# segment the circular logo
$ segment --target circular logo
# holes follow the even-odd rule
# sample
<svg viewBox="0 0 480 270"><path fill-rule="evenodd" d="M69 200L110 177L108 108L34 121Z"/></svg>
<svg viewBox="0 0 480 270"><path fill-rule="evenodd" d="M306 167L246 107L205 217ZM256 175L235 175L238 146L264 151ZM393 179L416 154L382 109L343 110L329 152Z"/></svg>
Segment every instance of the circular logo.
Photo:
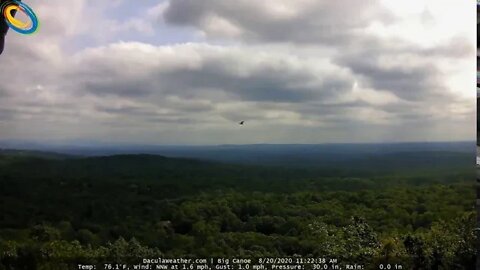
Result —
<svg viewBox="0 0 480 270"><path fill-rule="evenodd" d="M38 29L39 23L37 16L31 8L25 4L19 1L11 0L1 5L0 9L3 15L8 26L13 30L19 33L27 35L35 33ZM29 18L29 22L24 22L20 20L14 18L12 14L14 11L23 13Z"/></svg>

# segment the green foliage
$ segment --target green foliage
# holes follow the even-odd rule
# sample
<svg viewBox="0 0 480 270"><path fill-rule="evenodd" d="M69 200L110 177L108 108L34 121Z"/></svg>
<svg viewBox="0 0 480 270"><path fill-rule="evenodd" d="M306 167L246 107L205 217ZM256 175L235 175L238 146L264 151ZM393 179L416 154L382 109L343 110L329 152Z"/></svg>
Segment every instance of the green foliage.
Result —
<svg viewBox="0 0 480 270"><path fill-rule="evenodd" d="M318 169L296 169L225 165L188 160L175 160L145 156L127 156L87 159L48 159L17 157L5 159L0 158L0 197L0 269L59 269L72 262L100 262L106 260L121 262L132 262L143 257L240 257L305 256L337 258L355 262L376 263L396 262L404 264L405 269L473 269L476 251L474 200L475 195L469 171L453 170L446 176L439 173L416 171L377 176L360 175L350 172L339 172L334 176Z"/></svg>

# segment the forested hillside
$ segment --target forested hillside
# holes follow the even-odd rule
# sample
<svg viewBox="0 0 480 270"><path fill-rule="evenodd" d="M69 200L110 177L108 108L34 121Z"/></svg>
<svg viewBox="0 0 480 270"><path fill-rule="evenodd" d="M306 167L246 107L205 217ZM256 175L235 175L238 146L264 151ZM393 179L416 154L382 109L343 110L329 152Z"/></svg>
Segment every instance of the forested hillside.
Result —
<svg viewBox="0 0 480 270"><path fill-rule="evenodd" d="M284 167L222 164L189 159L175 159L149 155L126 155L105 157L83 158L55 155L7 152L0 155L0 269L65 269L63 263L111 260L135 261L138 257L155 256L177 257L272 256L325 256L362 262L400 262L408 269L426 265L429 270L441 265L445 269L474 269L475 250L474 171L461 154L451 154L450 164L415 167L404 169L405 155L390 155L391 160L398 156L396 168L382 167L382 160L362 160L363 166L355 168ZM379 167L383 173L376 173Z"/></svg>

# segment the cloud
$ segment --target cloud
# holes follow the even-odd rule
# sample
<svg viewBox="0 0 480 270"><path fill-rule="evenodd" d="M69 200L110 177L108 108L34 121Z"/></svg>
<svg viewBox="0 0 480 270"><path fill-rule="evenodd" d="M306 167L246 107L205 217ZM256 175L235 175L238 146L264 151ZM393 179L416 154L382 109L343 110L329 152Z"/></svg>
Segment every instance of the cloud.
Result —
<svg viewBox="0 0 480 270"><path fill-rule="evenodd" d="M441 99L446 100L455 99L458 93L449 90L445 79L453 75L451 70L452 66L465 68L465 64L473 56L472 44L463 39L457 39L453 42L435 47L424 48L408 42L396 40L381 40L377 38L359 40L356 46L350 46L345 52L334 57L334 63L347 68L361 81L373 88L382 91L388 91L405 100L418 100L428 101Z"/></svg>
<svg viewBox="0 0 480 270"><path fill-rule="evenodd" d="M302 102L313 99L326 98L333 99L348 92L351 87L352 78L337 67L317 65L312 61L306 61L295 56L290 57L280 52L263 52L254 48L244 47L230 48L201 44L190 44L155 47L138 43L122 43L86 51L76 56L76 63L71 75L72 79L81 77L82 91L86 90L97 95L113 94L123 96L153 96L176 95L186 97L207 97L213 93L217 93L221 96L243 101L262 102Z"/></svg>
<svg viewBox="0 0 480 270"><path fill-rule="evenodd" d="M335 1L300 0L265 1L245 0L230 2L218 0L197 1L193 0L180 0L176 1L168 1L168 5L163 10L162 16L167 23L175 25L188 26L196 28L210 38L233 38L251 41L265 42L290 42L332 44L349 41L356 36L362 35L362 29L369 25L373 17L374 18L387 23L393 19L393 15L381 6L378 1L364 1L361 5L347 0Z"/></svg>
<svg viewBox="0 0 480 270"><path fill-rule="evenodd" d="M455 35L419 42L405 35L387 36L385 29L394 29L406 23L403 19L413 15L422 26L426 12L395 13L377 1L356 6L346 2L302 0L296 1L237 1L228 3L214 0L201 1L175 0L151 7L143 21L129 10L121 10L126 2L110 3L102 0L94 11L86 1L74 0L73 7L63 1L55 1L55 9L48 9L46 3L38 3L35 8L41 18L45 17L42 30L38 35L27 37L9 33L7 49L0 59L2 66L9 66L0 73L0 138L20 138L81 139L160 143L217 143L375 141L473 139L474 103L469 100L468 80L471 76L465 69L474 65L471 39L460 31ZM138 27L154 30L149 35L157 35L157 16L163 16L165 28L187 26L203 33L205 39L198 41L192 35L190 43L167 42L163 36L161 42L119 41L130 36L127 32ZM116 24L118 19L105 15L112 7L123 12L124 23ZM440 12L434 9L424 27L436 27ZM70 8L72 25L58 25ZM239 130L237 122L245 119L249 124ZM139 9L148 9L148 4L140 4Z"/></svg>

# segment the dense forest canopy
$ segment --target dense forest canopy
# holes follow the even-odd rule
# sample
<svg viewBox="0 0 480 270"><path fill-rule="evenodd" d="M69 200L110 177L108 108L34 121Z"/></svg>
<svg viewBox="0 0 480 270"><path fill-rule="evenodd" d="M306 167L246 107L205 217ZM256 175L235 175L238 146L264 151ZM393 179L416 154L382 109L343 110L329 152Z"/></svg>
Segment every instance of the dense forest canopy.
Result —
<svg viewBox="0 0 480 270"><path fill-rule="evenodd" d="M424 158L422 166L405 168L406 155L391 155L385 168L378 159L366 159L350 169L342 168L235 165L188 159L177 159L151 155L125 155L83 158L43 153L4 151L0 157L0 269L65 269L66 264L79 261L98 262L105 260L133 261L144 256L195 257L324 256L367 263L378 262L401 262L408 269L423 266L427 269L474 269L475 250L474 170L469 164L470 154L442 152L439 159L424 153L417 155ZM441 163L446 155L451 161Z"/></svg>

